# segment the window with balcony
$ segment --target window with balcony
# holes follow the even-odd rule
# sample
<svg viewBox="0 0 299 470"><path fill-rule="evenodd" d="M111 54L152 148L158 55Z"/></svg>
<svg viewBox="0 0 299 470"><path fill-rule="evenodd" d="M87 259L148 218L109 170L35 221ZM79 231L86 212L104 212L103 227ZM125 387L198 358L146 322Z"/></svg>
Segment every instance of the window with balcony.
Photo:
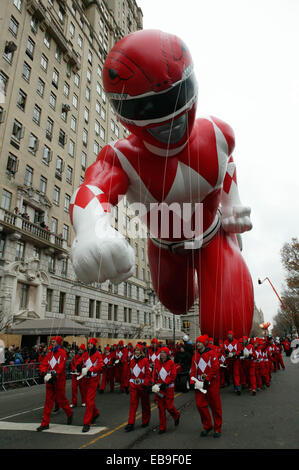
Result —
<svg viewBox="0 0 299 470"><path fill-rule="evenodd" d="M1 203L1 208L9 211L11 206L12 197L12 193L8 191L5 189L2 190Z"/></svg>

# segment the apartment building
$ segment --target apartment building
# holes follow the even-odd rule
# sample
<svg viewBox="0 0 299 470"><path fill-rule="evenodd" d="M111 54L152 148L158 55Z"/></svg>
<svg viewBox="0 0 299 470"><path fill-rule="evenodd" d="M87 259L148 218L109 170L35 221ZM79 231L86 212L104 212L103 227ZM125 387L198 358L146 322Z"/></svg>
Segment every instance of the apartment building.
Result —
<svg viewBox="0 0 299 470"><path fill-rule="evenodd" d="M102 67L108 52L121 37L142 27L142 12L135 0L90 1L84 0L9 0L1 3L2 15L0 19L0 290L0 317L2 326L28 318L70 318L89 326L94 335L103 338L149 338L159 332L162 340L171 337L173 325L180 336L180 319L160 306L157 314L154 308L158 303L152 288L148 263L146 238L131 238L132 224L138 224L125 198L119 206L112 209L112 224L125 234L136 254L136 270L134 276L117 286L109 283L86 285L76 279L69 257L70 250L74 236L69 217L70 200L74 191L83 181L86 168L94 162L98 153L106 143L128 136L128 132L118 121L106 97L102 82Z"/></svg>

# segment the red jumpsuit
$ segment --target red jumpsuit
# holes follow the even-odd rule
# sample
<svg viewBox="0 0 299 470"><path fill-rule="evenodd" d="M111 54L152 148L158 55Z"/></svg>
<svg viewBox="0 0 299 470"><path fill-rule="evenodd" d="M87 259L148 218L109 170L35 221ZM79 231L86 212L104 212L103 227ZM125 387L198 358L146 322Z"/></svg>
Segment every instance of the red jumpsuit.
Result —
<svg viewBox="0 0 299 470"><path fill-rule="evenodd" d="M81 403L84 404L86 403L85 394L85 390L84 385L82 380L77 380L78 375L74 374L72 374L72 402L71 400L72 405L77 406L77 402L78 388L78 386L80 391L81 397ZM72 372L76 372L76 364L78 360L81 356L80 354L76 354L73 358L71 362L71 368Z"/></svg>
<svg viewBox="0 0 299 470"><path fill-rule="evenodd" d="M220 350L220 354L221 353L218 358L219 362L220 381L220 386L221 388L225 387L226 379L227 361L226 356L224 352L224 348L223 346Z"/></svg>
<svg viewBox="0 0 299 470"><path fill-rule="evenodd" d="M156 348L156 350L150 347L147 352L147 357L149 361L150 367L153 368L156 359L160 359L160 348Z"/></svg>
<svg viewBox="0 0 299 470"><path fill-rule="evenodd" d="M262 361L262 349L260 345L256 342L255 345L255 356L254 360L255 364L255 372L257 388L259 390L261 390L263 386L262 381L261 375L261 371L262 365L261 367Z"/></svg>
<svg viewBox="0 0 299 470"><path fill-rule="evenodd" d="M115 356L114 352L109 352L103 356L103 362L102 379L100 387L100 390L105 390L106 384L108 380L110 387L110 391L114 391L114 360Z"/></svg>
<svg viewBox="0 0 299 470"><path fill-rule="evenodd" d="M268 387L270 387L271 375L271 362L268 351L266 346L262 346L262 353L261 372L262 382Z"/></svg>
<svg viewBox="0 0 299 470"><path fill-rule="evenodd" d="M168 411L174 420L176 422L180 416L180 414L174 405L174 388L176 376L176 367L174 362L170 358L163 363L158 359L155 360L152 376L154 384L162 384L165 389L163 390L160 389L159 395L155 393L155 400L158 404L160 427L161 432L166 430L166 410Z"/></svg>
<svg viewBox="0 0 299 470"><path fill-rule="evenodd" d="M100 374L103 368L103 362L102 355L96 350L94 354L90 355L87 350L77 361L76 365L82 365L82 367L89 367L90 377L86 376L80 379L84 381L84 385L86 397L86 406L84 418L84 424L90 425L92 420L99 415L99 412L95 405L95 398L100 378Z"/></svg>
<svg viewBox="0 0 299 470"><path fill-rule="evenodd" d="M116 355L120 362L119 370L120 378L120 391L124 391L126 387L128 387L129 366L128 357L128 350L125 346L124 348L118 350L117 354Z"/></svg>
<svg viewBox="0 0 299 470"><path fill-rule="evenodd" d="M190 384L196 383L192 380L192 376L201 381L207 380L209 382L206 395L199 390L195 390L195 395L196 405L201 417L204 430L211 429L213 428L211 416L208 407L210 406L214 422L214 432L221 432L222 420L222 409L218 376L219 370L219 362L217 356L213 350L208 347L201 353L197 350L192 359L190 378Z"/></svg>
<svg viewBox="0 0 299 470"><path fill-rule="evenodd" d="M285 369L285 367L284 362L282 356L283 347L281 343L278 343L277 346L277 361L278 369L280 369L280 366L284 371Z"/></svg>
<svg viewBox="0 0 299 470"><path fill-rule="evenodd" d="M255 350L252 344L249 343L245 345L244 344L240 356L240 363L241 379L242 387L245 387L247 384L252 392L256 392L256 383L255 364L254 360L256 357Z"/></svg>
<svg viewBox="0 0 299 470"><path fill-rule="evenodd" d="M68 400L65 395L66 377L66 366L67 354L59 345L55 351L49 351L40 366L40 371L45 374L54 370L55 370L57 379L55 383L46 383L46 394L43 417L41 426L47 426L50 422L50 416L55 400L57 403L58 407L62 408L68 417L71 417L73 413Z"/></svg>
<svg viewBox="0 0 299 470"><path fill-rule="evenodd" d="M236 389L240 389L240 358L239 360L240 352L240 343L235 338L231 341L227 340L224 341L224 348L227 358L227 369L228 379L232 374L234 385ZM233 356L229 358L229 354L233 354Z"/></svg>
<svg viewBox="0 0 299 470"><path fill-rule="evenodd" d="M136 413L139 403L139 399L141 400L142 414L142 423L145 424L149 423L151 415L150 400L150 396L144 388L145 386L149 386L151 379L151 373L148 359L141 356L138 360L134 357L132 358L129 365L129 369L130 405L128 424L134 424L135 422Z"/></svg>

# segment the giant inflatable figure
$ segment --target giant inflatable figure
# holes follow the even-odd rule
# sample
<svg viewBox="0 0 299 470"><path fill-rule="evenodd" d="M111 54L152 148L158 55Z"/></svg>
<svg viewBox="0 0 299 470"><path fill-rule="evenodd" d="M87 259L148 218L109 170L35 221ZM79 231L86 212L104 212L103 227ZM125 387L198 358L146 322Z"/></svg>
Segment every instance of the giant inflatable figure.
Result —
<svg viewBox="0 0 299 470"><path fill-rule="evenodd" d="M130 277L135 270L134 252L124 236L110 225L110 207L117 204L121 196L126 195L129 203L140 203L140 219L147 224L150 235L148 242L149 263L154 290L163 305L176 315L185 314L199 296L199 318L201 330L217 339L226 336L227 330L233 329L237 337L250 334L253 312L253 290L251 277L242 256L237 239L239 234L251 229L250 208L243 206L239 198L235 165L232 154L234 149L234 133L230 126L216 117L202 117L195 120L197 101L197 86L190 54L186 46L178 37L156 30L142 30L128 35L115 44L104 62L103 77L104 89L119 120L131 133L128 138L112 142L101 150L95 162L86 170L84 183L73 194L71 202L71 219L76 235L72 248L71 257L77 277L85 283L110 281L117 284ZM188 206L192 233L184 230L189 213L177 210ZM164 213L159 205L172 210Z"/></svg>

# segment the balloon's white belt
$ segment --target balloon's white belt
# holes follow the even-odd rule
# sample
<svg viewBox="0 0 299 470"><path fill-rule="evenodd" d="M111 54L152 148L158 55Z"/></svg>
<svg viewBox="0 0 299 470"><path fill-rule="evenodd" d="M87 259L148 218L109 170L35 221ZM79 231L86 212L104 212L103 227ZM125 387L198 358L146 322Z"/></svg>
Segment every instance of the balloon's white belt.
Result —
<svg viewBox="0 0 299 470"><path fill-rule="evenodd" d="M150 237L154 245L160 248L171 251L173 253L183 253L190 252L190 249L199 249L205 246L212 240L219 230L221 225L221 211L222 210L218 209L214 220L207 230L199 237L195 237L191 239L180 240L179 242L171 242L159 239L160 238ZM191 244L190 242L194 244L195 248L185 248L185 243ZM198 241L200 241L200 246L198 246Z"/></svg>

